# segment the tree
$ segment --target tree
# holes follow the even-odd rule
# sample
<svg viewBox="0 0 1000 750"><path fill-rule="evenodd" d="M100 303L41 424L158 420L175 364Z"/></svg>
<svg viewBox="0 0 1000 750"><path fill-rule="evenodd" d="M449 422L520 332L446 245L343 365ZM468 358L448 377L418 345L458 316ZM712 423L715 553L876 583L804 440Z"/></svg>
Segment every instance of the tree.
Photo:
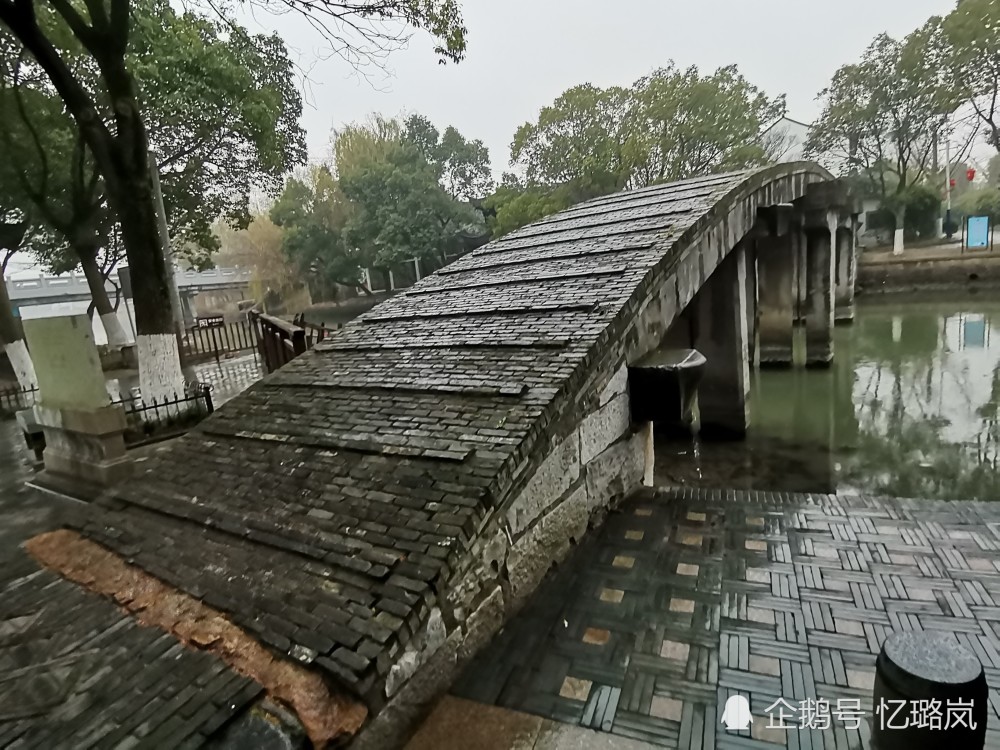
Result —
<svg viewBox="0 0 1000 750"><path fill-rule="evenodd" d="M553 186L573 182L583 194L598 194L687 178L696 175L763 164L768 160L766 126L785 113L784 97L771 99L747 81L734 66L724 67L709 75L701 75L695 66L682 71L672 64L636 81L631 88L601 88L586 84L569 89L540 112L537 122L521 125L512 142L511 162L522 165L528 184Z"/></svg>
<svg viewBox="0 0 1000 750"><path fill-rule="evenodd" d="M488 158L480 141L468 141L452 128L447 128L444 139L427 119L414 114L406 123L376 115L361 123L352 123L335 134L332 163L290 180L270 213L271 219L285 230L283 244L286 254L309 279L314 293L327 296L337 285L356 287L371 293L364 276L365 269L378 271L387 277L394 264L415 259L428 259L439 266L447 257L466 248L466 230L479 227L483 219L470 203L457 199L490 186ZM445 185L451 185L459 195L450 194Z"/></svg>
<svg viewBox="0 0 1000 750"><path fill-rule="evenodd" d="M968 191L957 201L956 207L960 216L988 216L992 222L1000 222L1000 189L993 187L989 187Z"/></svg>
<svg viewBox="0 0 1000 750"><path fill-rule="evenodd" d="M414 113L404 123L403 138L413 144L437 173L438 180L444 190L455 199L466 202L484 198L494 190L488 149L481 140L469 141L450 125L442 136L427 118Z"/></svg>
<svg viewBox="0 0 1000 750"><path fill-rule="evenodd" d="M295 264L289 262L283 251L284 230L272 222L268 215L254 215L246 228L237 229L223 222L218 223L215 229L220 247L215 259L220 265L246 268L252 270L251 294L256 300L264 302L270 312L272 299L286 306L300 296L306 286Z"/></svg>
<svg viewBox="0 0 1000 750"><path fill-rule="evenodd" d="M480 219L472 207L457 200L447 193L440 183L438 165L428 162L418 148L411 143L403 141L390 144L383 158L340 175L340 188L354 206L344 227L343 236L347 246L360 249L370 266L383 269L403 260L431 258L443 259L459 250L458 235L465 227L476 224Z"/></svg>
<svg viewBox="0 0 1000 750"><path fill-rule="evenodd" d="M631 103L628 89L617 87L602 89L591 84L584 84L569 89L557 98L553 104L542 109L536 122L523 124L515 133L511 147L511 163L523 166L528 185L556 185L572 181L598 186L601 191L609 192L628 187L635 158L631 153L626 118Z"/></svg>
<svg viewBox="0 0 1000 750"><path fill-rule="evenodd" d="M1000 153L1000 31L1000 6L993 0L960 0L953 11L943 19L931 19L940 24L943 37L944 67L946 83L971 107L984 130L985 140Z"/></svg>
<svg viewBox="0 0 1000 750"><path fill-rule="evenodd" d="M182 380L172 324L168 272L162 255L148 154L148 129L141 110L138 82L128 60L134 16L131 0L89 0L83 5L65 0L0 0L0 23L14 35L49 78L75 122L103 178L109 205L117 216L131 272L136 304L136 324L139 335L140 383L148 396L157 383L168 383L167 389L175 388ZM460 60L465 50L465 32L456 0L381 0L377 2L343 3L326 0L258 0L260 7L304 13L325 29L335 51L353 62L375 59L406 40L402 28L415 27L429 31L437 41L436 50L443 60ZM60 41L71 36L92 59L100 73L98 92L90 92L68 63ZM113 103L110 122L100 115L102 101Z"/></svg>
<svg viewBox="0 0 1000 750"><path fill-rule="evenodd" d="M0 348L8 357L20 387L27 389L37 385L33 364L24 341L23 331L19 320L14 316L6 285L6 268L12 256L22 248L31 226L31 217L18 210L10 208L11 204L0 186Z"/></svg>
<svg viewBox="0 0 1000 750"><path fill-rule="evenodd" d="M322 166L288 180L284 190L270 210L269 219L283 230L282 247L285 256L308 281L309 286L315 296L326 298L333 296L337 285L362 288L367 294L371 292L363 283L361 271L365 263L360 251L346 244L343 237L343 231L353 207L345 197L329 168Z"/></svg>
<svg viewBox="0 0 1000 750"><path fill-rule="evenodd" d="M169 229L175 248L187 251L188 261L203 266L218 243L209 228L218 215L240 227L249 220L247 208L251 186L272 193L289 167L304 157L304 136L298 124L301 106L285 47L277 37L250 36L238 26L221 27L191 13L177 14L162 0L138 1L129 62L142 73L140 98L150 126L152 146L162 173ZM37 209L51 238L35 251L48 268L57 274L81 266L111 344L122 344L126 340L104 286L122 254L120 244L110 242L116 233L113 213L109 212L102 179L81 137L46 78L24 63L23 50L8 42L4 59L10 83L1 89L5 110L17 114L0 122L0 138L11 155L6 171L0 166L0 179L16 181L25 200ZM97 71L84 69L89 60L80 50L70 58L79 79L95 92Z"/></svg>
<svg viewBox="0 0 1000 750"><path fill-rule="evenodd" d="M817 157L834 171L860 177L868 182L870 192L878 196L894 212L896 219L896 248L901 252L907 202L903 198L910 186L921 182L931 164L936 134L944 132L955 103L942 95L934 65L932 50L935 43L933 27L924 27L901 43L884 34L878 36L865 52L860 62L843 66L835 73L830 85L820 93L824 105L822 114L810 132L805 152Z"/></svg>
<svg viewBox="0 0 1000 750"><path fill-rule="evenodd" d="M989 185L995 187L1000 186L1000 154L997 154L990 159L988 166L987 176Z"/></svg>
<svg viewBox="0 0 1000 750"><path fill-rule="evenodd" d="M638 81L633 87L633 103L627 121L634 146L635 161L632 182L639 186L680 179L708 173L743 169L768 163L770 141L764 138L766 127L784 115L786 110L784 95L772 99L745 79L735 66L722 67L711 75L702 76L695 66L682 71L671 64Z"/></svg>

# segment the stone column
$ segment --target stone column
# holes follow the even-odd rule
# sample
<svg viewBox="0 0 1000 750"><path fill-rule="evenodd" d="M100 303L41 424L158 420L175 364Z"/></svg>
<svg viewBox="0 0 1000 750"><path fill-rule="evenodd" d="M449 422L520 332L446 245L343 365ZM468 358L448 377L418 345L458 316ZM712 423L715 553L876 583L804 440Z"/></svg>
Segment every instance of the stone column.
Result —
<svg viewBox="0 0 1000 750"><path fill-rule="evenodd" d="M833 359L834 296L834 263L833 240L836 229L836 216L827 211L812 211L807 215L805 227L806 247L805 272L806 296L803 314L806 331L806 367L827 367Z"/></svg>
<svg viewBox="0 0 1000 750"><path fill-rule="evenodd" d="M772 224L769 231L758 236L756 244L759 311L759 364L763 367L788 367L793 363L793 329L797 296L796 277L797 231L792 231L787 223L781 227Z"/></svg>
<svg viewBox="0 0 1000 750"><path fill-rule="evenodd" d="M34 407L34 420L44 434L46 447L43 455L45 470L42 480L64 477L76 486L80 483L107 485L127 475L130 465L126 457L123 436L126 424L121 406L111 406L89 318L85 315L28 320L24 322L25 332L35 363L39 386L39 397Z"/></svg>
<svg viewBox="0 0 1000 750"><path fill-rule="evenodd" d="M853 322L854 314L854 299L856 276L855 216L841 214L837 227L835 240L836 244L836 281L835 322L846 324Z"/></svg>
<svg viewBox="0 0 1000 750"><path fill-rule="evenodd" d="M704 433L736 438L744 436L749 425L748 396L750 382L747 317L745 245L741 243L725 258L692 301L694 313L694 347L708 359L698 393L701 428Z"/></svg>
<svg viewBox="0 0 1000 750"><path fill-rule="evenodd" d="M757 265L756 236L755 231L743 243L745 258L745 288L748 343L748 359L751 369L756 365L758 349L759 313L758 274Z"/></svg>

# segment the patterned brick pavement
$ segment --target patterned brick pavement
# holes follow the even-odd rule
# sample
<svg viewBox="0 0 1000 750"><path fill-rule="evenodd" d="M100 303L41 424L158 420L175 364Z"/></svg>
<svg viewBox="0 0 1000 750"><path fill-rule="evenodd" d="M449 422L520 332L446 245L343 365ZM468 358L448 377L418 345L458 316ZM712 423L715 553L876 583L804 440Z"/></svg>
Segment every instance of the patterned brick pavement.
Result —
<svg viewBox="0 0 1000 750"><path fill-rule="evenodd" d="M811 748L817 750L869 747L869 726L850 729L834 715L831 730L768 731L765 710L781 697L798 709L802 699L859 700L869 722L875 656L885 636L896 630L937 630L951 633L983 661L991 687L990 747L1000 747L1000 560L1000 504L926 501L689 489L641 493L608 518L549 579L526 608L467 670L452 692L462 697L587 726L668 748ZM725 701L736 693L748 698L756 718L752 732L728 733L719 726Z"/></svg>

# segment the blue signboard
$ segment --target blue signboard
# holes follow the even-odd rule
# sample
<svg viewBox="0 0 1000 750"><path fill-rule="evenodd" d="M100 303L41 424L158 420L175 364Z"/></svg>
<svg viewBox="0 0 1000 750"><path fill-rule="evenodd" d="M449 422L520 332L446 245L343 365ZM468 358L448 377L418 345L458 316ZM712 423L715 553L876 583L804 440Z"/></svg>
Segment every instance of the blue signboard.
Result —
<svg viewBox="0 0 1000 750"><path fill-rule="evenodd" d="M986 347L986 320L984 315L971 315L963 319L964 333L964 349L982 349Z"/></svg>
<svg viewBox="0 0 1000 750"><path fill-rule="evenodd" d="M968 217L967 236L967 248L985 248L989 247L989 218L984 216Z"/></svg>

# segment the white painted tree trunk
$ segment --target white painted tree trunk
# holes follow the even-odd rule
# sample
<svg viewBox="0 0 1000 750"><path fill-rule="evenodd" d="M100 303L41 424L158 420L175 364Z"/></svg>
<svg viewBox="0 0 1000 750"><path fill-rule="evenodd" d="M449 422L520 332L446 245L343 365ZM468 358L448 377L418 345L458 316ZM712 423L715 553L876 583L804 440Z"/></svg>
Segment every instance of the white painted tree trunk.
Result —
<svg viewBox="0 0 1000 750"><path fill-rule="evenodd" d="M119 348L129 345L129 339L120 321L116 312L99 315L105 332L108 346L114 348Z"/></svg>
<svg viewBox="0 0 1000 750"><path fill-rule="evenodd" d="M32 360L24 340L20 339L4 346L4 350L8 357L20 387L26 389L37 387L37 379Z"/></svg>
<svg viewBox="0 0 1000 750"><path fill-rule="evenodd" d="M170 334L162 334L154 335L140 334L137 338L137 352L139 371L139 385L143 402L147 404L156 401L172 400L183 395L184 387L184 376L181 369L176 335Z"/></svg>
<svg viewBox="0 0 1000 750"><path fill-rule="evenodd" d="M644 452L644 463L643 486L652 487L654 483L654 427L653 422L649 421L643 426Z"/></svg>
<svg viewBox="0 0 1000 750"><path fill-rule="evenodd" d="M902 228L895 230L893 253L895 255L902 255L904 248L904 230Z"/></svg>

